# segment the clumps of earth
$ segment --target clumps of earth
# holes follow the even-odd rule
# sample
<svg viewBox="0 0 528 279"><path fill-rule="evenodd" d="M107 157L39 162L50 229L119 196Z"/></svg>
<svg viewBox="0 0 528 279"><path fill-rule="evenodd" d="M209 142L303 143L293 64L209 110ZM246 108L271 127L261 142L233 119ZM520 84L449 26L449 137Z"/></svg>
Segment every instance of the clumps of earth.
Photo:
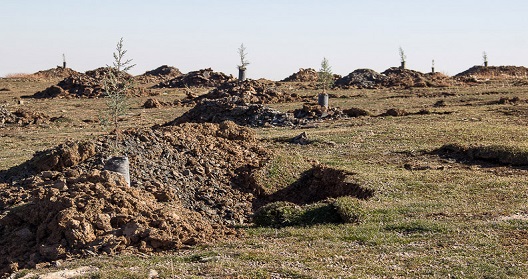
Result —
<svg viewBox="0 0 528 279"><path fill-rule="evenodd" d="M50 80L55 79L63 79L73 75L79 74L78 72L72 69L59 66L55 67L57 68L48 69L48 70L39 71L33 74L32 76L38 79Z"/></svg>
<svg viewBox="0 0 528 279"><path fill-rule="evenodd" d="M232 75L227 75L221 72L214 72L211 68L207 68L196 71L193 71L183 75L178 76L172 79L165 81L163 81L154 86L154 88L175 88L198 87L216 87L221 85L224 83L235 80Z"/></svg>
<svg viewBox="0 0 528 279"><path fill-rule="evenodd" d="M131 187L119 174L102 169L115 139L110 135L93 140L67 142L51 149L36 153L33 158L22 164L0 173L0 273L4 274L20 268L43 266L52 261L72 257L100 254L133 253L139 252L147 253L179 248L237 235L236 226L251 223L253 214L259 199L265 197L257 191L253 173L263 168L273 155L272 151L260 145L253 130L228 121L220 123L184 123L180 125L127 130L121 136L118 148L127 152L130 163ZM334 197L338 194L362 197L356 186L338 181L344 177L327 171L313 171L305 175L302 181L308 181L310 191L301 195L308 202L323 197ZM265 200L273 201L268 196L278 198L280 194L267 193ZM313 189L317 194L317 198L308 198Z"/></svg>
<svg viewBox="0 0 528 279"><path fill-rule="evenodd" d="M183 73L177 68L167 65L163 65L155 69L148 71L141 75L133 77L136 81L143 84L152 83L158 83L166 81L183 75Z"/></svg>
<svg viewBox="0 0 528 279"><path fill-rule="evenodd" d="M197 123L217 123L225 121L232 121L239 125L252 127L275 126L295 126L305 122L301 120L297 119L291 114L278 111L261 104L251 104L246 102L241 98L237 96L233 96L215 99L204 99L200 101L192 108L181 116L164 125L176 125L182 123L192 122Z"/></svg>
<svg viewBox="0 0 528 279"><path fill-rule="evenodd" d="M282 80L282 82L317 82L319 77L318 72L315 70L311 68L306 69L300 68L298 72L294 73L288 77Z"/></svg>
<svg viewBox="0 0 528 279"><path fill-rule="evenodd" d="M349 89L375 89L397 87L409 88L412 87L443 87L451 85L452 81L449 77L439 73L430 73L424 74L417 71L407 69L403 69L396 67L392 67L381 73L381 74L369 69L358 69L343 77L337 80L335 86L340 88Z"/></svg>
<svg viewBox="0 0 528 279"><path fill-rule="evenodd" d="M9 126L26 126L34 124L42 124L50 122L50 117L44 113L31 111L26 109L20 108L13 112L11 112L4 107L0 107L0 127Z"/></svg>
<svg viewBox="0 0 528 279"><path fill-rule="evenodd" d="M280 103L287 102L306 101L310 98L303 96L301 96L295 93L289 94L282 91L276 87L274 83L264 82L253 80L246 80L242 82L234 81L225 83L207 93L207 94L199 96L196 100L207 99L217 99L235 96L241 99L247 103L256 104Z"/></svg>
<svg viewBox="0 0 528 279"><path fill-rule="evenodd" d="M92 98L105 96L106 94L103 88L103 80L112 69L108 67L102 67L97 69L85 72L84 74L80 73L75 73L60 81L57 85L53 85L32 95L33 98L60 98L83 97ZM135 87L130 94L136 95L148 95L149 93L144 89ZM116 75L123 80L133 80L132 76L125 72L120 72Z"/></svg>
<svg viewBox="0 0 528 279"><path fill-rule="evenodd" d="M476 83L489 80L495 80L526 79L528 76L528 68L520 66L487 66L489 67L481 66L473 66L467 70L460 73L454 76L456 80L468 83Z"/></svg>

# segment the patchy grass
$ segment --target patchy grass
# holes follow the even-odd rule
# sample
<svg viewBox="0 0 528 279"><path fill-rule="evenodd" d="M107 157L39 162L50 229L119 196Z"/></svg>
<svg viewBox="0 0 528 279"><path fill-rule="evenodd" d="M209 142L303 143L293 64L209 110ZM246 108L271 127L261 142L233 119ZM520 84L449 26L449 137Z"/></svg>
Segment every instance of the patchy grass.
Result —
<svg viewBox="0 0 528 279"><path fill-rule="evenodd" d="M239 238L157 255L134 255L100 256L63 262L60 268L47 268L30 271L39 274L54 270L89 265L99 267L99 272L83 278L146 278L150 269L156 270L162 278L340 278L528 278L528 189L526 168L497 165L464 164L452 158L423 154L422 150L433 150L450 143L466 147L473 146L486 147L502 157L522 158L528 148L526 133L528 121L524 113L528 107L526 102L495 104L503 97L528 100L528 88L484 84L476 87L402 90L343 90L330 92L351 97L330 100L330 105L343 108L361 108L377 116L391 108L414 112L424 109L452 114L435 113L394 117L363 117L327 122L320 122L307 129L261 128L255 130L267 146L278 154L258 177L264 191L273 192L293 183L297 174L310 167L312 159L329 166L352 172L358 184L375 190L374 196L357 204L337 199L332 206L340 205L352 221L357 213L360 222L341 224L313 224L309 226L267 227L240 228L246 233ZM72 120L52 124L48 127L0 128L0 169L7 169L29 158L34 151L44 149L70 138L89 138L105 132L97 123L82 121L96 118L96 112L105 104L102 99L40 100L28 99L23 106L45 112L54 118L63 115ZM125 127L142 127L167 122L182 114L187 108L144 109L140 107L147 98L135 98L130 113L123 123ZM45 88L47 84L0 79L0 87L12 90L0 93L0 100L13 109L22 106L13 100ZM304 146L276 143L276 139L294 137L304 130L317 143ZM158 99L168 101L184 96L181 91L167 91ZM300 103L274 104L273 108L286 111L301 107ZM315 96L316 91L290 89L298 93ZM432 106L439 100L444 100L444 107ZM405 164L417 165L421 168L405 169Z"/></svg>

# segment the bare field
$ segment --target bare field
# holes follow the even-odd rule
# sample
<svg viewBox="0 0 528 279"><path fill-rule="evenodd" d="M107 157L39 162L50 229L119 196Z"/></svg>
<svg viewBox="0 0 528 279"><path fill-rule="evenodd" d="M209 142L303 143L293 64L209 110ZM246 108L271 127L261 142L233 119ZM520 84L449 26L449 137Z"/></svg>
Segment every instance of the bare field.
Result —
<svg viewBox="0 0 528 279"><path fill-rule="evenodd" d="M334 90L330 92L340 98L330 98L330 106L346 109L354 107L367 110L372 116L320 121L300 128L278 127L254 128L263 146L282 154L313 159L331 167L352 172L359 183L375 190L374 196L364 202L366 213L365 220L358 224L299 226L276 228L246 226L239 228L243 233L240 237L158 254L98 256L62 261L60 266L21 271L20 277L27 273L40 274L83 266L98 267L79 278L147 278L150 270L155 270L161 278L527 278L528 272L528 164L502 163L499 158L476 153L448 156L438 150L448 144L464 146L495 146L516 150L521 157L528 153L528 87L510 86L500 83L469 87L357 90ZM44 113L59 120L42 124L0 127L0 171L9 169L31 158L34 152L52 147L69 139L85 139L108 133L98 122L98 117L105 106L105 99L42 99L20 98L46 88L55 83L0 78L0 88L10 89L0 92L0 105L11 111L21 108ZM148 97L135 97L130 100L130 109L121 122L124 127L146 127L171 121L190 108L177 106L148 109L141 107ZM185 92L179 89L156 89L161 93L153 98L167 102L184 98ZM276 141L282 138L291 138L304 131L315 143L300 146ZM285 91L316 97L317 91L301 89L283 82L281 86ZM282 112L302 107L302 103L279 103L268 105ZM378 116L390 109L404 110L410 114L402 116ZM205 94L207 89L195 89L196 94Z"/></svg>

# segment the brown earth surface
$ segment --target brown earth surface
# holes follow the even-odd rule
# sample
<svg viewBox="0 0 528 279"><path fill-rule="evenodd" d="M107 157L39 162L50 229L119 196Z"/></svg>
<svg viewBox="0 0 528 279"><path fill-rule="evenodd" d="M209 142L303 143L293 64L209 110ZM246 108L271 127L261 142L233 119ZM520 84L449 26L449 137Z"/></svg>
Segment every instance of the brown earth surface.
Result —
<svg viewBox="0 0 528 279"><path fill-rule="evenodd" d="M166 81L161 82L154 86L154 88L175 88L198 87L216 87L221 85L224 83L235 80L233 76L229 76L221 72L214 72L211 68L207 68L196 71L193 71Z"/></svg>
<svg viewBox="0 0 528 279"><path fill-rule="evenodd" d="M91 98L102 97L106 95L103 88L103 80L110 70L106 67L102 67L97 69L89 71L85 73L73 73L58 83L34 94L30 97L37 98L61 98L84 97ZM149 95L150 93L148 89L136 87L129 93L136 96ZM132 80L134 77L127 73L122 72L118 75L120 79L127 80Z"/></svg>

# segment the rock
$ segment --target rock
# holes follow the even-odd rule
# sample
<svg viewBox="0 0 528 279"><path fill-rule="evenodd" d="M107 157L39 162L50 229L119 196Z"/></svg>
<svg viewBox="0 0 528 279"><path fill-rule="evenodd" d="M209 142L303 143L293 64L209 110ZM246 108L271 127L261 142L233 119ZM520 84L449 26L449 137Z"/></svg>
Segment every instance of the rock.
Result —
<svg viewBox="0 0 528 279"><path fill-rule="evenodd" d="M295 144L306 145L311 143L311 142L308 137L306 133L307 132L304 132L298 135L293 138L292 138L291 142Z"/></svg>
<svg viewBox="0 0 528 279"><path fill-rule="evenodd" d="M143 105L144 108L159 108L163 106L160 102L156 99L149 98Z"/></svg>

